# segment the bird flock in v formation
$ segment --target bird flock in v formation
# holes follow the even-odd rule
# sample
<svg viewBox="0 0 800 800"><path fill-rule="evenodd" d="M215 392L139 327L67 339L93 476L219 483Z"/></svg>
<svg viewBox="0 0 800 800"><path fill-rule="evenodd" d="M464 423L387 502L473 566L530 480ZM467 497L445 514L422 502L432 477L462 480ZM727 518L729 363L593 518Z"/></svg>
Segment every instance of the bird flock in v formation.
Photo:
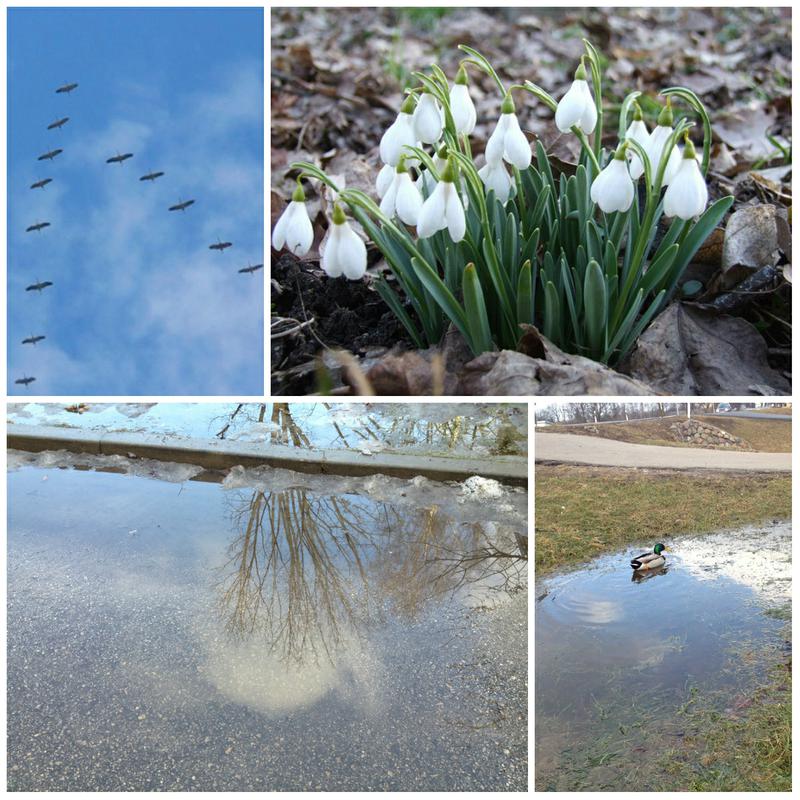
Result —
<svg viewBox="0 0 800 800"><path fill-rule="evenodd" d="M26 287L25 291L39 293L54 285L53 281L47 280L41 281L37 278L36 282ZM193 199L184 200L180 199L177 203L168 207L169 212L179 211L184 212L197 201ZM64 151L61 147L49 150L38 157L37 161L43 162L48 161L52 162ZM107 164L121 164L133 157L133 153L119 153L106 159ZM47 126L47 130L60 131L69 121L71 117L65 116L56 120ZM40 232L52 225L49 221L34 222L26 228L26 232ZM165 175L165 171L151 171L139 178L141 182L153 182ZM78 87L79 83L67 83L56 89L55 94L69 95ZM209 249L221 252L232 246L232 242L219 240L215 243L209 245ZM22 340L23 345L35 345L47 337L43 334L35 334ZM38 180L31 184L30 189L44 189L49 184L53 182L53 178L47 177ZM263 264L249 264L245 267L239 268L238 273L252 274L263 268ZM28 386L37 379L26 375L15 380L15 384Z"/></svg>

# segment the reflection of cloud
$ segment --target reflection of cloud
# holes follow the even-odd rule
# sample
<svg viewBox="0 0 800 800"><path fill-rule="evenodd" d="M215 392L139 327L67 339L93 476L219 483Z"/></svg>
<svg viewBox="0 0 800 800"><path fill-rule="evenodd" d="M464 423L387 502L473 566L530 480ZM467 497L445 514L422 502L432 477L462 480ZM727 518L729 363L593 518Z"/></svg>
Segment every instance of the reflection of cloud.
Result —
<svg viewBox="0 0 800 800"><path fill-rule="evenodd" d="M602 600L589 599L581 606L581 615L584 621L595 624L606 624L614 622L622 618L623 614L623 610L619 602Z"/></svg>
<svg viewBox="0 0 800 800"><path fill-rule="evenodd" d="M233 642L226 637L212 639L212 647L203 672L220 693L230 700L266 714L277 714L314 705L333 691L359 706L373 708L377 702L375 686L380 664L375 658L363 650L357 651L355 641L340 647L335 660L322 659L318 661L310 660L300 664L283 660L276 653L270 653L263 640L251 638L243 642Z"/></svg>
<svg viewBox="0 0 800 800"><path fill-rule="evenodd" d="M752 589L764 600L774 603L783 603L791 598L791 522L785 522L767 528L753 527L692 539L682 539L673 546L681 565L699 580L715 580L722 575Z"/></svg>

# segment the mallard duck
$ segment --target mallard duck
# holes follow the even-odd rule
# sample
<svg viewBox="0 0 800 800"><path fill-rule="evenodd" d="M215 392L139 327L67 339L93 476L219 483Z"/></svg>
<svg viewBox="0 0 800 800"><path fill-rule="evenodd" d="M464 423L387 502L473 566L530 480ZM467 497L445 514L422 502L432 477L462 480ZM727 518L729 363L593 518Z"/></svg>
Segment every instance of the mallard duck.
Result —
<svg viewBox="0 0 800 800"><path fill-rule="evenodd" d="M654 545L653 552L647 552L640 555L631 560L631 567L636 571L652 570L664 566L666 560L662 553L666 551L666 547L660 543Z"/></svg>

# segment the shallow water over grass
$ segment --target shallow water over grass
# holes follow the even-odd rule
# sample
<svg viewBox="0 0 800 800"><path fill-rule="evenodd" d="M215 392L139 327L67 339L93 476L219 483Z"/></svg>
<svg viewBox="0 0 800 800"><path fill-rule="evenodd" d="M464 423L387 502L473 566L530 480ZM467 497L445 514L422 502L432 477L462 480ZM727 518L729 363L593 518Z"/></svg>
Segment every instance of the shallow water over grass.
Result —
<svg viewBox="0 0 800 800"><path fill-rule="evenodd" d="M664 570L637 581L627 562L644 548L635 548L600 558L584 568L536 582L536 790L633 790L686 788L670 784L669 765L660 758L685 739L699 734L685 713L697 702L711 703L723 713L733 714L748 705L755 687L781 655L786 644L781 634L790 598L791 562L791 524L781 523L691 539L676 539Z"/></svg>
<svg viewBox="0 0 800 800"><path fill-rule="evenodd" d="M239 474L225 485L199 482L169 483L133 475L24 467L9 473L8 750L9 788L16 790L524 790L527 782L527 599L525 562L496 553L519 554L515 533L524 530L524 492L502 489L489 506L460 486L385 479L340 482L343 491L332 491L336 480L258 471L258 481Z"/></svg>

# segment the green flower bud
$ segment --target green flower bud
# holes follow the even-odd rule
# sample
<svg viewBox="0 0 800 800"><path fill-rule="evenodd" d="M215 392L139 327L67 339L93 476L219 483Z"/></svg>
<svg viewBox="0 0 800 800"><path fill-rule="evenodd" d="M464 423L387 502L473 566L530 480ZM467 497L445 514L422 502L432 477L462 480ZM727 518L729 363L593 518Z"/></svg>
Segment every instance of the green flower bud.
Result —
<svg viewBox="0 0 800 800"><path fill-rule="evenodd" d="M296 202L305 202L306 198L300 179L297 179L297 185L292 196L292 200Z"/></svg>
<svg viewBox="0 0 800 800"><path fill-rule="evenodd" d="M334 225L343 225L346 221L346 216L344 212L339 203L334 203L332 218Z"/></svg>

